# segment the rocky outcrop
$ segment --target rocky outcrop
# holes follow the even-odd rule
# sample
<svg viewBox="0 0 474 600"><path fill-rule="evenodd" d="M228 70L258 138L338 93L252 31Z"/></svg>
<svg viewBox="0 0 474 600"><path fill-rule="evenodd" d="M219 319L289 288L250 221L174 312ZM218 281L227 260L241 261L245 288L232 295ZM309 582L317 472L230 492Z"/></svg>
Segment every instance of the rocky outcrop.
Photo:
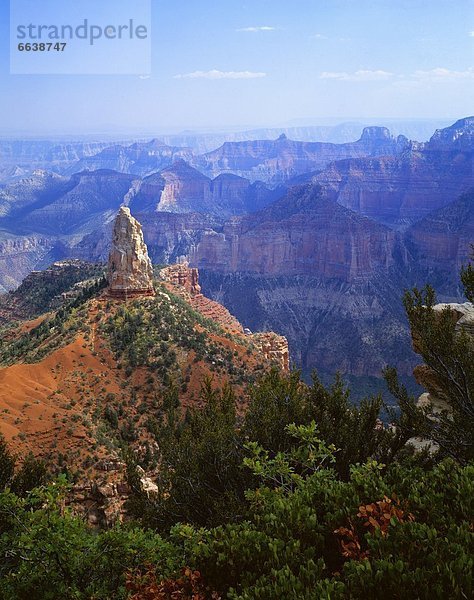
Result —
<svg viewBox="0 0 474 600"><path fill-rule="evenodd" d="M160 271L160 277L165 283L169 289L187 301L194 309L205 317L220 325L223 329L232 334L243 335L243 327L235 317L222 305L204 296L201 292L201 288L199 282L198 269L189 267L187 263L182 263L168 266Z"/></svg>
<svg viewBox="0 0 474 600"><path fill-rule="evenodd" d="M199 282L198 270L195 268L190 268L187 263L182 263L168 266L160 270L160 275L161 279L168 282L173 286L185 291L191 298L201 293L201 289Z"/></svg>
<svg viewBox="0 0 474 600"><path fill-rule="evenodd" d="M263 332L261 333L251 334L252 341L265 358L272 363L279 365L282 370L289 371L289 354L288 341L285 337L272 332Z"/></svg>
<svg viewBox="0 0 474 600"><path fill-rule="evenodd" d="M115 220L112 239L112 246L109 257L108 266L108 278L109 286L107 292L109 296L124 299L132 297L154 294L153 285L153 271L141 227L137 220L132 217L130 211L127 207L121 207Z"/></svg>
<svg viewBox="0 0 474 600"><path fill-rule="evenodd" d="M437 374L432 368L425 364L416 366L413 372L415 378L419 384L424 387L427 391L420 396L419 401L420 406L432 405L434 411L449 410L449 405L446 401L442 383ZM434 306L433 309L435 313L440 313L446 310L450 310L455 327L456 334L463 332L471 336L474 342L474 305L468 301L462 304L456 303L441 303ZM413 346L415 351L419 353L419 345L416 337L413 337Z"/></svg>
<svg viewBox="0 0 474 600"><path fill-rule="evenodd" d="M468 301L462 304L456 303L442 303L435 305L434 310L436 312L441 312L449 308L456 323L455 330L457 334L463 331L469 335L474 339L474 305Z"/></svg>
<svg viewBox="0 0 474 600"><path fill-rule="evenodd" d="M221 326L224 330L233 335L246 336L254 345L264 360L271 364L276 365L284 371L289 371L289 351L288 342L285 337L270 331L252 334L249 330L244 330L241 324L223 305L208 298L201 293L198 269L189 267L187 263L168 266L160 271L160 277L170 288L174 292L183 298L198 312Z"/></svg>
<svg viewBox="0 0 474 600"><path fill-rule="evenodd" d="M69 505L75 513L81 515L93 527L110 527L127 519L126 503L132 493L127 481L126 464L115 458L99 460L94 466L96 478L92 480L82 482L73 486L67 500ZM136 472L143 490L149 496L158 493L158 487L140 466L136 466Z"/></svg>
<svg viewBox="0 0 474 600"><path fill-rule="evenodd" d="M458 274L462 266L468 263L471 252L471 245L474 240L474 189L473 189L445 207L432 213L412 226L405 234L405 243L420 273L425 275L427 281L431 279L433 270L436 270L438 283L437 288L440 293L447 294L458 285Z"/></svg>

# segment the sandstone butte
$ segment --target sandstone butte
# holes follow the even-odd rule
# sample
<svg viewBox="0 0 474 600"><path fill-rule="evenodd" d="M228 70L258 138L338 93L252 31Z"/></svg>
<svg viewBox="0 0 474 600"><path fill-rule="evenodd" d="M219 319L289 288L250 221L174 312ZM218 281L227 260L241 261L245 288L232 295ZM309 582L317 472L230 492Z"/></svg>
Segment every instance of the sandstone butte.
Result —
<svg viewBox="0 0 474 600"><path fill-rule="evenodd" d="M132 297L154 295L153 282L153 269L144 240L141 225L131 214L129 208L122 206L119 211L114 223L112 238L112 244L108 264L108 296L126 299Z"/></svg>

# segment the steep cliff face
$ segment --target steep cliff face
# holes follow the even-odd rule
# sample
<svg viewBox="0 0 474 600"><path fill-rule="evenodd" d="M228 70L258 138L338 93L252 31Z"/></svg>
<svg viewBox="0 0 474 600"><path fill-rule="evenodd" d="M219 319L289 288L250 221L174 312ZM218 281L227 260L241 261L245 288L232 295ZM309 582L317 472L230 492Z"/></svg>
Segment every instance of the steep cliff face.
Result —
<svg viewBox="0 0 474 600"><path fill-rule="evenodd" d="M149 212L160 211L181 213L200 212L218 215L222 218L233 215L243 214L257 210L267 205L278 196L279 191L271 190L261 182L252 184L247 180L236 175L229 174L221 175L212 180L201 173L182 160L177 160L173 165L147 177L137 184L128 196L127 200L131 208L138 212Z"/></svg>
<svg viewBox="0 0 474 600"><path fill-rule="evenodd" d="M474 178L472 170L472 158L464 154L459 155L454 162L450 156L446 161L438 155L431 160L424 154L415 151L398 158L390 157L344 161L335 163L321 173L313 177L313 181L320 184L333 193L333 197L342 205L380 222L402 229L433 211L448 204L474 184Z"/></svg>
<svg viewBox="0 0 474 600"><path fill-rule="evenodd" d="M107 292L111 297L128 299L132 297L153 295L153 271L146 244L145 244L140 223L132 217L129 208L121 207L114 222L111 250L109 255L107 276L109 285Z"/></svg>
<svg viewBox="0 0 474 600"><path fill-rule="evenodd" d="M47 237L43 237L35 235L26 237L8 235L0 240L0 293L17 287L24 278L32 271L36 269L42 264L43 260L51 251L55 246L55 241Z"/></svg>
<svg viewBox="0 0 474 600"><path fill-rule="evenodd" d="M377 274L368 280L349 283L323 277L298 275L274 276L245 273L234 273L226 274L200 268L200 279L204 293L227 307L248 328L253 331L268 329L276 331L288 340L291 362L307 376L315 369L320 373L333 374L338 371L347 375L380 377L382 368L388 364L396 365L402 375L411 375L416 359L411 347L409 333L400 297L403 288L409 284L401 272L394 268L385 273Z"/></svg>
<svg viewBox="0 0 474 600"><path fill-rule="evenodd" d="M193 164L205 172L214 176L227 172L236 173L253 181L258 180L275 183L283 182L299 174L325 168L330 162L346 158L377 155L396 155L407 146L408 140L402 136L396 139L392 138L388 130L382 127L369 127L364 129L361 137L357 142L342 144L335 144L320 142L303 142L290 140L283 134L276 140L261 140L241 142L226 142L216 150L195 158Z"/></svg>
<svg viewBox="0 0 474 600"><path fill-rule="evenodd" d="M210 183L209 179L183 161L173 163L172 168L162 170L160 174L164 182L164 187L159 200L156 206L156 210L160 211L179 212L208 212L212 208L212 204L209 193Z"/></svg>
<svg viewBox="0 0 474 600"><path fill-rule="evenodd" d="M439 292L448 294L459 285L458 276L461 267L468 263L471 252L471 245L474 241L474 189L473 189L445 207L432 213L414 225L406 232L405 243L421 276L435 285Z"/></svg>
<svg viewBox="0 0 474 600"><path fill-rule="evenodd" d="M224 221L206 215L159 213L135 213L143 225L144 235L154 262L173 262L188 259L192 265L224 273L243 272L271 275L318 275L343 281L349 281L370 276L378 270L386 270L405 254L397 234L386 227L373 222L342 207L327 197L319 187L310 185L291 189L285 198L261 211ZM72 253L75 258L102 260L106 254L102 234L96 233L83 240Z"/></svg>
<svg viewBox="0 0 474 600"><path fill-rule="evenodd" d="M212 266L213 270L225 273L238 272L258 273L268 275L315 275L347 281L366 276L381 268L385 270L393 264L398 239L395 233L382 225L378 225L345 209L325 196L318 186L304 186L300 188L293 188L282 201L254 215L230 220L224 226L222 232L210 231L204 232L191 257L192 262L201 267Z"/></svg>

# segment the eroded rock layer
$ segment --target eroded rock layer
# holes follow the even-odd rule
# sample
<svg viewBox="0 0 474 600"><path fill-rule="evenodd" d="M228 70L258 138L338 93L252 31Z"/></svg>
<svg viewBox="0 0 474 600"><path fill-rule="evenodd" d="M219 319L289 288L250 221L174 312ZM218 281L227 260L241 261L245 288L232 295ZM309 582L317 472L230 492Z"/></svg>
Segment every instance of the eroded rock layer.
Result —
<svg viewBox="0 0 474 600"><path fill-rule="evenodd" d="M169 287L173 292L188 302L194 309L205 317L215 322L228 332L232 334L238 334L243 335L244 331L242 326L238 320L222 305L204 296L201 292L201 288L199 284L198 269L189 267L187 263L182 263L168 266L160 271L160 277Z"/></svg>
<svg viewBox="0 0 474 600"><path fill-rule="evenodd" d="M145 244L141 227L137 220L132 217L130 211L127 207L121 207L114 224L112 243L108 264L108 278L109 284L108 295L119 298L126 298L154 294L152 278L153 271L146 244Z"/></svg>
<svg viewBox="0 0 474 600"><path fill-rule="evenodd" d="M252 334L248 329L244 329L239 321L221 304L204 296L201 292L198 269L189 267L187 263L170 265L160 271L160 277L170 288L173 292L187 301L199 313L221 326L224 330L233 335L246 336L255 346L263 360L278 366L285 371L289 371L289 348L287 338L271 331Z"/></svg>
<svg viewBox="0 0 474 600"><path fill-rule="evenodd" d="M288 371L289 369L289 353L288 342L286 338L273 332L263 332L261 333L252 334L252 340L263 355L268 360L279 365L283 370Z"/></svg>

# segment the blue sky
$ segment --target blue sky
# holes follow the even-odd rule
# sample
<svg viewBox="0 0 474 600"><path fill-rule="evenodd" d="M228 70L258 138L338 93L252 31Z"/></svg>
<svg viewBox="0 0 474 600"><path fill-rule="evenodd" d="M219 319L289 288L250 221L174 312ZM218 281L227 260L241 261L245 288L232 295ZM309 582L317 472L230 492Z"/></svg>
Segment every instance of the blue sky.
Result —
<svg viewBox="0 0 474 600"><path fill-rule="evenodd" d="M474 0L246 0L152 0L152 64L150 75L9 75L9 1L0 0L0 133L21 132L33 135L112 132L123 133L213 128L276 126L295 120L370 118L458 118L474 113ZM120 55L114 54L110 61L120 60Z"/></svg>

